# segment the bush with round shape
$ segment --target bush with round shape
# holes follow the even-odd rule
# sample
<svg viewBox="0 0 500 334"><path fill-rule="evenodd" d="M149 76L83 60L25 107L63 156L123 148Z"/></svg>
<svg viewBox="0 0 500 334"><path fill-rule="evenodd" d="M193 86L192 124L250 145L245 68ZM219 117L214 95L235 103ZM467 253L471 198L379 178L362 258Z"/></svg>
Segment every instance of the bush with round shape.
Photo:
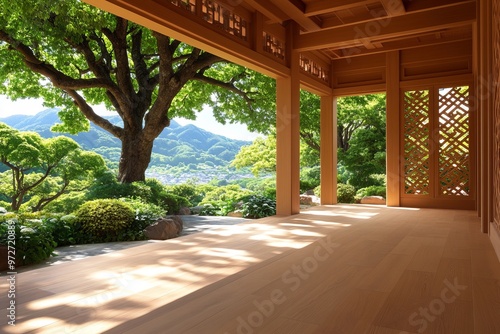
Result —
<svg viewBox="0 0 500 334"><path fill-rule="evenodd" d="M81 226L81 230L89 235L93 242L100 242L117 241L119 235L129 227L134 221L135 215L130 205L122 201L113 199L101 199L84 203L75 213L77 223Z"/></svg>
<svg viewBox="0 0 500 334"><path fill-rule="evenodd" d="M356 195L356 199L361 200L363 197L368 196L380 196L384 198L386 198L386 187L384 186L370 186L368 187L362 188L357 191Z"/></svg>
<svg viewBox="0 0 500 334"><path fill-rule="evenodd" d="M337 186L337 199L338 203L354 203L355 201L356 189L351 185L339 183Z"/></svg>

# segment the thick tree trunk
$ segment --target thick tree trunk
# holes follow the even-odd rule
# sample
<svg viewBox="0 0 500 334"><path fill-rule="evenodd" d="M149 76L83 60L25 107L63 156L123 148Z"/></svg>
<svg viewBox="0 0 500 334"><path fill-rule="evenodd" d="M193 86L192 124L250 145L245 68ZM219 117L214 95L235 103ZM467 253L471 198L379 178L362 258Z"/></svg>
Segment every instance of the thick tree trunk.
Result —
<svg viewBox="0 0 500 334"><path fill-rule="evenodd" d="M122 148L120 161L119 165L118 180L123 183L129 183L137 181L145 181L145 172L149 164L153 146L153 141L146 140L142 134L139 134L134 136L128 135L122 139Z"/></svg>

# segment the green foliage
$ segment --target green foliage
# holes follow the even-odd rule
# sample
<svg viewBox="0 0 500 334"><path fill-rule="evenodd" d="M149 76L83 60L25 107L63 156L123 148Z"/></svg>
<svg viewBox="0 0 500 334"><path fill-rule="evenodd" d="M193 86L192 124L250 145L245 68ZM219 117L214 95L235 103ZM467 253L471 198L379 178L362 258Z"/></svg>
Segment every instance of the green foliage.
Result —
<svg viewBox="0 0 500 334"><path fill-rule="evenodd" d="M376 174L385 174L386 127L385 114L385 95L381 94L371 95L356 96L343 98L338 100L338 124L339 142L338 161L344 170L338 172L341 176L341 182L348 183L358 188L366 187L375 184L369 175Z"/></svg>
<svg viewBox="0 0 500 334"><path fill-rule="evenodd" d="M267 197L271 199L276 199L276 177L267 177L263 178L261 177L259 178L253 178L241 179L236 182L240 187L245 188L256 194L262 194Z"/></svg>
<svg viewBox="0 0 500 334"><path fill-rule="evenodd" d="M274 215L276 214L276 201L263 196L257 195L252 195L247 198L242 205L242 209L243 217L248 218L261 218Z"/></svg>
<svg viewBox="0 0 500 334"><path fill-rule="evenodd" d="M161 200L160 206L166 210L169 215L176 214L178 214L181 208L184 207L188 207L191 205L189 201L185 198L174 194L165 192L161 195L160 202Z"/></svg>
<svg viewBox="0 0 500 334"><path fill-rule="evenodd" d="M59 213L63 213L63 214L76 211L86 200L86 192L82 191L78 192L72 192L68 194L64 194L55 200L49 203L44 209L45 212Z"/></svg>
<svg viewBox="0 0 500 334"><path fill-rule="evenodd" d="M144 234L143 230L148 226L154 223L158 219L165 216L165 210L161 207L157 205L149 203L145 203L138 200L122 199L131 207L135 215L135 217L131 225L121 232L118 238L120 240L132 241L139 240L146 240L147 238Z"/></svg>
<svg viewBox="0 0 500 334"><path fill-rule="evenodd" d="M42 221L45 226L50 229L52 235L58 247L76 244L78 240L82 239L77 228L76 221L76 216L72 215L52 215L49 217L45 217Z"/></svg>
<svg viewBox="0 0 500 334"><path fill-rule="evenodd" d="M195 206L202 201L206 194L206 192L212 190L212 187L199 185L199 187L193 183L184 183L186 184L181 184L169 187L168 192L178 196L186 198L191 204L191 205Z"/></svg>
<svg viewBox="0 0 500 334"><path fill-rule="evenodd" d="M146 201L151 200L151 197L156 196L158 197L157 184L150 182L154 189L145 182L122 183L118 182L116 175L109 170L96 180L88 190L87 197L90 200L112 198L140 198Z"/></svg>
<svg viewBox="0 0 500 334"><path fill-rule="evenodd" d="M250 130L257 130L267 133L275 118L275 98L266 95L275 93L275 80L232 63L225 62L220 58L138 25L77 0L53 1L48 6L45 0L16 1L0 0L0 58L2 62L0 69L0 93L13 98L43 98L47 106L64 108L59 112L60 124L54 125L53 130L75 134L89 129L89 120L123 141L124 153L136 148L140 158L131 161L124 154L119 166L120 180L128 182L143 180L143 174L152 155L147 147L150 141L160 134L172 118L179 117L192 119L206 106L211 107L216 119L223 124L239 122L247 124ZM131 126L125 128L118 122L112 125L91 110L93 105L103 104L110 110L114 111ZM233 153L223 150L216 155L228 160ZM179 152L179 156L196 160L197 155ZM127 168L134 166L141 171L127 176ZM130 137L134 138L134 145L127 144ZM117 103L117 101L133 101L133 103ZM170 157L177 158L173 153Z"/></svg>
<svg viewBox="0 0 500 334"><path fill-rule="evenodd" d="M206 193L205 197L203 199L202 203L217 202L227 202L225 201L237 202L240 198L249 195L253 193L249 190L241 188L239 185L228 185L226 186L218 187Z"/></svg>
<svg viewBox="0 0 500 334"><path fill-rule="evenodd" d="M130 205L122 201L114 199L99 199L84 203L75 213L76 219L76 223L80 225L83 232L87 234L94 242L99 241L103 242L118 241L120 234L128 228L134 221L135 215Z"/></svg>
<svg viewBox="0 0 500 334"><path fill-rule="evenodd" d="M318 185L318 186L314 188L314 192L315 196L320 197L321 197L321 185Z"/></svg>
<svg viewBox="0 0 500 334"><path fill-rule="evenodd" d="M105 168L103 159L95 153L82 151L76 142L70 138L61 136L53 138L45 139L33 132L22 132L14 129L0 122L0 163L9 168L6 172L0 174L1 183L0 192L11 201L11 209L15 211L20 210L22 205L31 207L32 211L40 211L47 205L62 195L69 192L84 189L93 178L103 172Z"/></svg>
<svg viewBox="0 0 500 334"><path fill-rule="evenodd" d="M337 186L337 201L340 203L354 203L355 201L356 189L351 185L339 183Z"/></svg>
<svg viewBox="0 0 500 334"><path fill-rule="evenodd" d="M23 217L20 217L5 221L0 223L0 244L7 245L13 245L12 243L8 244L11 239L10 235L14 235L16 254L16 261L17 265L26 265L39 263L51 256L56 246L51 229L43 224L40 219L27 219ZM9 225L14 227L13 229L9 229ZM14 231L13 234L8 231Z"/></svg>
<svg viewBox="0 0 500 334"><path fill-rule="evenodd" d="M258 137L250 146L243 146L230 165L238 168L251 167L251 172L256 176L267 173L272 173L276 172L276 138L275 133L264 138Z"/></svg>
<svg viewBox="0 0 500 334"><path fill-rule="evenodd" d="M386 187L384 186L371 186L359 189L356 193L356 199L361 200L363 197L368 196L381 196L385 198L386 198Z"/></svg>
<svg viewBox="0 0 500 334"><path fill-rule="evenodd" d="M199 216L219 216L221 213L221 208L211 203L206 203L202 205L201 204L201 209L199 211Z"/></svg>
<svg viewBox="0 0 500 334"><path fill-rule="evenodd" d="M301 169L300 174L300 189L301 193L303 193L316 187L320 184L320 166L316 166L312 167L306 167Z"/></svg>

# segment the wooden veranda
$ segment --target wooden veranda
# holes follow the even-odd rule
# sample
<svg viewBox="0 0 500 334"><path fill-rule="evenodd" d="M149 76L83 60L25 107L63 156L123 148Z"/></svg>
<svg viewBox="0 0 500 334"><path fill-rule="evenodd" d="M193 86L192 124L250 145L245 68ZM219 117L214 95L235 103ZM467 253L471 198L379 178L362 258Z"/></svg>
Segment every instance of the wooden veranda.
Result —
<svg viewBox="0 0 500 334"><path fill-rule="evenodd" d="M481 217L480 229L491 236L492 241L500 253L500 133L499 123L500 103L498 97L500 10L498 3L492 0L267 0L84 0L89 3L232 61L276 78L277 86L277 206L279 215L297 214L299 210L299 90L305 89L321 96L321 170L322 204L336 204L336 130L336 99L341 96L381 92L386 92L387 118L387 202L389 206L401 206L472 209Z"/></svg>
<svg viewBox="0 0 500 334"><path fill-rule="evenodd" d="M474 211L431 209L397 208L363 205L336 205L312 208L294 216L267 218L231 226L226 226L187 236L17 274L17 319L15 327L2 324L1 333L101 333L230 334L241 333L296 334L364 333L390 334L413 333L494 334L500 331L500 310L499 299L500 265L488 237L477 228L479 221ZM8 282L3 279L0 285L3 291L7 290ZM1 294L0 304L4 306L8 295ZM2 308L1 316L5 319L6 308Z"/></svg>
<svg viewBox="0 0 500 334"><path fill-rule="evenodd" d="M165 333L500 333L500 294L500 126L500 2L492 0L84 0L93 5L277 79L277 194L278 216L224 230L205 233L19 275L19 327L2 327L4 332ZM336 99L340 96L385 92L387 97L387 207L336 205ZM299 92L301 88L321 96L321 208L299 213Z"/></svg>

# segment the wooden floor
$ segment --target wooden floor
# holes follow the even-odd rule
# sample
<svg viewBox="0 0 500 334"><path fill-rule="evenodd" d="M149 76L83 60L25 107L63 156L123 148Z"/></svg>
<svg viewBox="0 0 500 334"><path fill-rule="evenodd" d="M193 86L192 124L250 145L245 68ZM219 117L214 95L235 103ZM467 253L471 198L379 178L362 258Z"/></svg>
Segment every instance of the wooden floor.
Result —
<svg viewBox="0 0 500 334"><path fill-rule="evenodd" d="M318 333L378 334L429 333L500 334L500 265L487 235L481 234L475 212L425 209L410 209L355 205L319 206L292 217L273 217L196 234L160 243L154 243L81 260L18 274L16 284L16 327L5 326L7 293L0 295L2 333L161 333L232 334L269 333L297 334ZM7 290L6 279L1 279L2 292Z"/></svg>

